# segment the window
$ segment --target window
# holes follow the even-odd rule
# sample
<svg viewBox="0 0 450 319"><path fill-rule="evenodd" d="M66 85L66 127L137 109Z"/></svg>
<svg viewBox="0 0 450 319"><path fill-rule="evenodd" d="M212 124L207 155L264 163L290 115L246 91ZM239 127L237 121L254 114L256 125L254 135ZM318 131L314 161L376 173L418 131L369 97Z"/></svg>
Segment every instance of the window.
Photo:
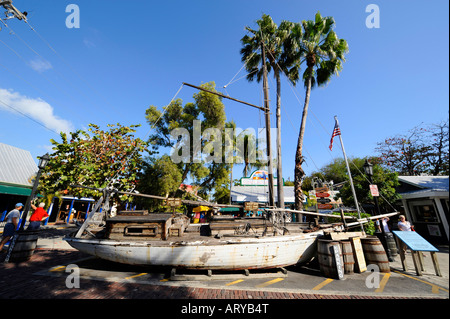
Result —
<svg viewBox="0 0 450 319"><path fill-rule="evenodd" d="M410 209L412 216L413 222L435 223L439 223L439 220L435 206L432 200L424 200L422 201L414 201L409 203Z"/></svg>

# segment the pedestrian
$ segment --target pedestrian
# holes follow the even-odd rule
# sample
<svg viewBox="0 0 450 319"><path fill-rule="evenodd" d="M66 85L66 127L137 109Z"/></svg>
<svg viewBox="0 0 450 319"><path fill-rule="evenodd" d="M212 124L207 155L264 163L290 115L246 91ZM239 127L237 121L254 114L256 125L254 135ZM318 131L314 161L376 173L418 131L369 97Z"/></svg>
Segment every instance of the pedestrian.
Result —
<svg viewBox="0 0 450 319"><path fill-rule="evenodd" d="M49 216L45 210L44 209L45 203L40 203L38 208L35 205L31 204L31 208L35 210L31 216L29 221L30 221L29 225L27 229L28 230L37 230L40 228L41 224L42 221L46 220Z"/></svg>
<svg viewBox="0 0 450 319"><path fill-rule="evenodd" d="M400 231L414 231L414 226L411 225L410 222L406 221L406 219L404 215L399 215L398 227ZM400 241L400 250L401 248L404 254L405 254L407 250L407 246L406 245L403 241Z"/></svg>
<svg viewBox="0 0 450 319"><path fill-rule="evenodd" d="M389 226L388 223L389 219L388 217L384 217L383 219L382 217L382 223L385 233L390 232ZM380 227L380 223L378 219L376 223L376 224L379 231L379 232L383 232L382 231Z"/></svg>
<svg viewBox="0 0 450 319"><path fill-rule="evenodd" d="M0 243L0 252L1 252L5 244L9 241L16 231L19 224L20 215L20 211L23 207L23 203L17 203L14 209L9 212L6 217L6 224L5 224L1 242Z"/></svg>
<svg viewBox="0 0 450 319"><path fill-rule="evenodd" d="M399 218L398 227L400 231L414 231L414 226L411 225L410 222L406 221L406 219L404 215L399 215Z"/></svg>

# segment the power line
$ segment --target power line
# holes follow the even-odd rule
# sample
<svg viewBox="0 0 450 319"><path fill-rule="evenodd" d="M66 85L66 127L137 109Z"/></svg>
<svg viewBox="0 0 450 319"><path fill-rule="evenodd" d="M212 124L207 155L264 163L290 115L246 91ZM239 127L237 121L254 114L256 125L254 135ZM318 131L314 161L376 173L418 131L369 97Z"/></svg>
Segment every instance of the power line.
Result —
<svg viewBox="0 0 450 319"><path fill-rule="evenodd" d="M95 93L98 95L100 95L82 79L80 75L73 70L73 69L51 45L30 25L28 21L25 21L30 27L48 47L52 50L71 71ZM5 24L6 27L10 30L11 34L15 35L22 43L42 60L47 61L43 56L32 47L9 26ZM83 90L78 89L73 85L70 82L64 75L54 69L52 70L71 87L78 92L78 94L83 96L89 100L91 99L87 96L86 96ZM106 116L110 115L101 108L96 108ZM13 50L13 52L27 64L28 64L17 52ZM65 95L69 95L67 92L63 91ZM77 99L71 96L70 96L71 99ZM51 84L56 87L54 83ZM46 79L50 82L52 81Z"/></svg>
<svg viewBox="0 0 450 319"><path fill-rule="evenodd" d="M120 110L119 110L113 105L108 102L105 97L98 92L95 88L89 85L86 80L84 80L79 73L75 71L69 63L65 60L43 36L39 33L37 31L28 21L25 21L29 26L36 34L47 46L50 50L54 52L54 54L58 56L61 61L83 82L86 86L112 108L120 113L122 111Z"/></svg>
<svg viewBox="0 0 450 319"><path fill-rule="evenodd" d="M0 99L0 103L1 103L6 106L18 113L27 118L38 124L48 130L58 135L60 135L60 133L59 133L54 130L49 128L42 123L38 121L24 113L10 105L5 102L1 100Z"/></svg>

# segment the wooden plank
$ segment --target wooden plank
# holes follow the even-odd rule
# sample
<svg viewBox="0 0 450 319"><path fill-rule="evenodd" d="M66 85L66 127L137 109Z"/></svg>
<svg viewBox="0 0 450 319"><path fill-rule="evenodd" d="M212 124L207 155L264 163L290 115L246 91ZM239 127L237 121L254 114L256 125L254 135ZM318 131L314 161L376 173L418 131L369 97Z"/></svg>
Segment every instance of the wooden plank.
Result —
<svg viewBox="0 0 450 319"><path fill-rule="evenodd" d="M344 278L344 269L342 257L340 253L339 245L337 246L332 246L332 251L335 262L335 266L337 270L338 279L340 279L340 280Z"/></svg>
<svg viewBox="0 0 450 319"><path fill-rule="evenodd" d="M347 240L353 237L365 238L366 237L365 233L361 232L329 232L330 235L332 240Z"/></svg>
<svg viewBox="0 0 450 319"><path fill-rule="evenodd" d="M367 269L361 242L360 237L351 237L348 239L350 239L352 247L354 253L355 265L355 272L361 273L366 271Z"/></svg>

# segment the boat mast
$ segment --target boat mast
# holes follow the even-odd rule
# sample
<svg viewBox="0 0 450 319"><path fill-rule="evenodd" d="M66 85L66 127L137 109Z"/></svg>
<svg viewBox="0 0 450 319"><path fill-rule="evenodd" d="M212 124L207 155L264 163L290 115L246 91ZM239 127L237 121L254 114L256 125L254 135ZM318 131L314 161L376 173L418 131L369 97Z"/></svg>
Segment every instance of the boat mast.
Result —
<svg viewBox="0 0 450 319"><path fill-rule="evenodd" d="M274 199L273 180L272 150L271 149L270 118L269 95L267 81L268 83L267 77L267 73L264 44L261 41L262 66L263 70L263 83L264 99L265 119L266 131L268 164L269 198L269 206L274 207L274 203L275 203ZM280 186L278 180L278 189Z"/></svg>

